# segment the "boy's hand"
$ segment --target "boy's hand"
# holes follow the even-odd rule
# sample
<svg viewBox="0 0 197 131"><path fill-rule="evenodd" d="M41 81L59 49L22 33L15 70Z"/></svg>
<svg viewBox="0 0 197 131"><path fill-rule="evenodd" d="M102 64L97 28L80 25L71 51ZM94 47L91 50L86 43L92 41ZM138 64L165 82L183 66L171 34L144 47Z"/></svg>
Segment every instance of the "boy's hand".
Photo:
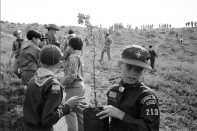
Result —
<svg viewBox="0 0 197 131"><path fill-rule="evenodd" d="M66 101L66 102L70 108L70 109L74 109L75 107L83 105L84 102L80 101L83 99L85 99L85 97L82 97L74 96L72 97Z"/></svg>
<svg viewBox="0 0 197 131"><path fill-rule="evenodd" d="M106 106L102 109L104 110L99 113L95 115L97 116L101 116L100 119L103 119L107 117L112 117L117 118L121 120L123 119L125 113L117 108L113 106L110 105Z"/></svg>

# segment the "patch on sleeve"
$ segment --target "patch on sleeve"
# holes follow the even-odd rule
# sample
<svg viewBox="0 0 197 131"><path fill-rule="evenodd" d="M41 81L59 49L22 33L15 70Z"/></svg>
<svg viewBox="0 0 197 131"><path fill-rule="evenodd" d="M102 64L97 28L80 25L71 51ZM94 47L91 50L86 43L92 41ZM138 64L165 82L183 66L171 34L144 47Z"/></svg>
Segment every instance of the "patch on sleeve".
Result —
<svg viewBox="0 0 197 131"><path fill-rule="evenodd" d="M141 101L142 105L143 104L147 102L145 101L154 100L156 101L156 97L153 95L147 95L149 96L145 96Z"/></svg>
<svg viewBox="0 0 197 131"><path fill-rule="evenodd" d="M111 91L110 91L108 96L112 98L116 98L117 94L117 92Z"/></svg>
<svg viewBox="0 0 197 131"><path fill-rule="evenodd" d="M148 102L147 100L145 104L147 105L151 105L152 104L153 105L157 103L157 101L155 100L148 100Z"/></svg>
<svg viewBox="0 0 197 131"><path fill-rule="evenodd" d="M59 94L60 92L60 85L52 85L52 88L51 93L54 93Z"/></svg>

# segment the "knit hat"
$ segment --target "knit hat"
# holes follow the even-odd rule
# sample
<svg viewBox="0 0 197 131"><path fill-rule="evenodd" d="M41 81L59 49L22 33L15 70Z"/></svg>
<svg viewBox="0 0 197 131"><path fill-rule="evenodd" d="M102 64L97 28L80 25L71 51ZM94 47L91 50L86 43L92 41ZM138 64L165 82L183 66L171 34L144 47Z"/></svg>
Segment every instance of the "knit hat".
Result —
<svg viewBox="0 0 197 131"><path fill-rule="evenodd" d="M60 31L57 26L58 25L52 24L50 24L44 28L48 29L52 29L58 31Z"/></svg>
<svg viewBox="0 0 197 131"><path fill-rule="evenodd" d="M35 38L39 38L40 40L41 36L41 33L37 31L33 30L29 30L27 33L27 35L26 35L28 40L32 40L35 36Z"/></svg>
<svg viewBox="0 0 197 131"><path fill-rule="evenodd" d="M61 59L62 57L62 53L61 51L57 46L53 45L48 45L43 48L42 49L40 53L40 62L47 65L54 65L58 63Z"/></svg>
<svg viewBox="0 0 197 131"><path fill-rule="evenodd" d="M121 56L121 58L119 60L123 62L124 63L125 63L138 66L149 69L152 69L150 65L148 63L149 58L150 60L150 55L148 51L144 48L138 45L128 45L130 46L126 46L123 50Z"/></svg>

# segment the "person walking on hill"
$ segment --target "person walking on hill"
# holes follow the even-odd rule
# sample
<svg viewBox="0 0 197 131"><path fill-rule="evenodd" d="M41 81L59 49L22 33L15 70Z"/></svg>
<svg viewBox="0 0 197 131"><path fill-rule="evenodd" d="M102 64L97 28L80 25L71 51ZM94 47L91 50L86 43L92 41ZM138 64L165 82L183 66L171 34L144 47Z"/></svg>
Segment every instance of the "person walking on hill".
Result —
<svg viewBox="0 0 197 131"><path fill-rule="evenodd" d="M25 98L23 107L23 111L25 122L25 127L24 131L53 131L53 125L57 123L59 119L66 115L67 115L73 111L76 107L78 108L82 108L85 103L81 101L84 97L73 96L64 103L62 103L63 93L63 87L61 83L57 80L56 74L61 64L61 59L62 55L61 51L57 46L53 45L48 45L44 47L43 47L40 53L39 62L41 66L36 72L35 76L31 79L27 88L27 90L25 94Z"/></svg>
<svg viewBox="0 0 197 131"><path fill-rule="evenodd" d="M145 75L145 70L150 70L151 68L148 62L149 58L150 60L150 55L146 49L140 46L136 45L129 45L124 48L121 54L121 57L118 61L118 66L121 71L121 79L119 83L110 87L107 93L107 104L109 105L103 107L103 111L96 114L101 119L108 118L106 117L111 117L110 126L110 131L159 131L160 120L159 101L154 91L150 88L145 85L142 81L142 76Z"/></svg>
<svg viewBox="0 0 197 131"><path fill-rule="evenodd" d="M15 30L13 34L16 38L16 39L13 43L12 47L12 51L9 61L9 65L11 65L11 61L14 56L15 56L15 62L14 60L13 70L14 74L16 74L19 79L21 78L21 74L19 70L21 68L19 67L20 61L20 52L22 45L24 42L23 36L22 35L22 31L20 30L16 30L16 32Z"/></svg>
<svg viewBox="0 0 197 131"><path fill-rule="evenodd" d="M194 27L197 27L197 22L195 20L194 25Z"/></svg>
<svg viewBox="0 0 197 131"><path fill-rule="evenodd" d="M81 39L82 38L76 37L70 39L68 47L70 54L67 61L65 68L65 76L62 81L62 85L66 85L66 89L65 89L67 93L65 99L66 100L70 99L71 97L76 95L77 96L81 97L84 96L85 91L85 87L84 82L83 83L84 77L83 66L81 56L81 51L83 47L83 43ZM67 131L83 131L83 111L79 108L75 108L73 111L73 112L66 116L65 117L67 125Z"/></svg>
<svg viewBox="0 0 197 131"><path fill-rule="evenodd" d="M188 27L190 27L190 22L188 22Z"/></svg>
<svg viewBox="0 0 197 131"><path fill-rule="evenodd" d="M22 47L21 49L20 56L20 67L21 71L22 83L24 86L28 84L30 80L35 74L39 66L39 65L38 61L40 52L40 48L38 48L38 44L40 43L41 33L38 32L34 30L29 30L27 33L27 39L30 41L25 42Z"/></svg>
<svg viewBox="0 0 197 131"><path fill-rule="evenodd" d="M99 62L103 61L104 53L106 52L108 56L108 60L110 61L111 60L110 49L111 46L113 42L114 41L110 38L108 32L107 34L106 32L105 37L104 47L101 53L101 57L99 61Z"/></svg>
<svg viewBox="0 0 197 131"><path fill-rule="evenodd" d="M191 21L191 26L193 29L193 21Z"/></svg>
<svg viewBox="0 0 197 131"><path fill-rule="evenodd" d="M151 57L150 58L150 64L152 68L153 69L154 69L155 59L156 56L157 58L157 54L153 48L152 45L149 45L149 50L148 51Z"/></svg>
<svg viewBox="0 0 197 131"><path fill-rule="evenodd" d="M56 35L55 36L56 32L56 31L60 31L58 27L56 27L58 26L54 24L50 24L44 28L48 29L48 31L45 35L45 37L49 37L48 38L46 41L46 45L53 44L51 45L55 45L60 48L60 44Z"/></svg>

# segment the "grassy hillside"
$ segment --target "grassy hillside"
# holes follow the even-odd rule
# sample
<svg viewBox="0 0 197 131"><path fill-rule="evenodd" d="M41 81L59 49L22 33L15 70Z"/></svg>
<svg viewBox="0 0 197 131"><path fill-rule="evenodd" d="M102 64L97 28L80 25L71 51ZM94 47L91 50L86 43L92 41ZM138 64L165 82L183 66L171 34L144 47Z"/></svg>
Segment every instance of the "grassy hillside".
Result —
<svg viewBox="0 0 197 131"><path fill-rule="evenodd" d="M144 77L144 82L155 91L159 99L159 103L161 114L161 118L160 131L197 131L197 80L197 28L183 28L175 29L171 29L138 30L119 30L114 32L111 36L114 41L111 51L112 56L112 60L108 63L106 53L103 64L99 64L100 53L102 49L102 44L97 44L96 69L97 92L99 102L104 105L106 104L106 98L105 94L110 86L120 80L120 72L116 64L123 46L130 44L136 44L144 46L147 48L151 43L156 49L159 56L156 60L156 71L146 71L146 75ZM12 43L15 38L13 38L12 33L16 28L23 30L24 34L30 28L35 28L42 32L47 32L42 25L34 26L5 23L1 25L1 63L4 67L1 74L0 79L0 130L22 130L23 126L22 120L22 106L24 95L20 85L20 80L16 79L11 70L5 68L9 57ZM92 72L92 65L90 61L92 56L91 54L92 46L84 47L85 79L85 83L89 89L93 87ZM84 38L86 33L84 29L80 27L75 27L75 29ZM176 37L176 32L184 38L183 44L180 44ZM70 27L65 27L56 35L60 36L67 32ZM94 95L88 90L86 91L92 96ZM86 101L90 101L89 97Z"/></svg>

